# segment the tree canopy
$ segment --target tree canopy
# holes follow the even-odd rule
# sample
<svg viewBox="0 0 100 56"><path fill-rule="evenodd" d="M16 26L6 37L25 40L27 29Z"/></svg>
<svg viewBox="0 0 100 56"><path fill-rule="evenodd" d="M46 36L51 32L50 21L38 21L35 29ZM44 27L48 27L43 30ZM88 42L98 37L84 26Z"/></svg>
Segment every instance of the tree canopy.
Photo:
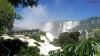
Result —
<svg viewBox="0 0 100 56"><path fill-rule="evenodd" d="M16 54L16 56L42 56L38 53L40 53L40 49L36 46L31 46L27 48L22 48L21 51Z"/></svg>
<svg viewBox="0 0 100 56"><path fill-rule="evenodd" d="M14 20L16 19L20 20L18 19L22 19L22 17L15 12L14 8L15 7L17 7L21 5L23 6L21 7L25 7L32 6L30 7L37 6L38 5L37 1L38 3L38 0L0 0L0 35L4 33L6 30L6 29L11 30L13 27ZM14 7L13 7L13 6L14 6Z"/></svg>
<svg viewBox="0 0 100 56"><path fill-rule="evenodd" d="M61 52L61 50L57 51L59 50L54 51L50 51L49 54L51 56L59 56L57 55L62 56L93 56L97 55L98 56L98 53L100 56L99 52L100 54L100 43L96 42L93 38L89 38L85 40L86 41L81 42L78 44L70 44L69 46L69 44L63 47Z"/></svg>
<svg viewBox="0 0 100 56"><path fill-rule="evenodd" d="M7 40L5 40L1 42L2 44L3 45L7 47L10 51L10 56L12 56L20 51L22 47L25 48L27 48L28 44L27 42L22 42L21 40L17 39L12 39L14 40L9 39ZM5 52L1 52L0 55L4 53ZM4 50L2 50L2 51L6 51ZM1 50L0 50L0 51L1 51Z"/></svg>
<svg viewBox="0 0 100 56"><path fill-rule="evenodd" d="M9 0L7 1L11 3L11 5L13 5L15 7L19 7L17 6L22 5L24 7L28 7L29 6L34 7L32 6L37 6L38 5L37 1L38 3L38 0Z"/></svg>
<svg viewBox="0 0 100 56"><path fill-rule="evenodd" d="M52 43L55 45L59 46L63 46L67 44L73 44L78 42L80 34L79 32L75 32L67 33L69 32L65 32L60 34L58 39L54 39L54 41Z"/></svg>
<svg viewBox="0 0 100 56"><path fill-rule="evenodd" d="M11 30L13 26L14 20L17 19L19 20L23 18L22 17L16 13L12 5L6 0L0 0L0 34L4 33L4 32L6 29Z"/></svg>

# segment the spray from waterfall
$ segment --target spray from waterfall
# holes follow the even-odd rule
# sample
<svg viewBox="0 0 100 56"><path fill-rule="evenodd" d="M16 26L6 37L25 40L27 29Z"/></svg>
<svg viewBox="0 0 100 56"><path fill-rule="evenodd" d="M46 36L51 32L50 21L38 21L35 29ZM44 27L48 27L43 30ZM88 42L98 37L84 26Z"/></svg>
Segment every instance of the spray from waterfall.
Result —
<svg viewBox="0 0 100 56"><path fill-rule="evenodd" d="M86 40L88 37L88 32L89 31L85 30L86 36Z"/></svg>
<svg viewBox="0 0 100 56"><path fill-rule="evenodd" d="M63 32L70 32L68 31L75 27L79 25L80 24L79 21L69 21L65 22L64 20L63 25Z"/></svg>
<svg viewBox="0 0 100 56"><path fill-rule="evenodd" d="M98 20L98 24L100 22L99 18Z"/></svg>
<svg viewBox="0 0 100 56"><path fill-rule="evenodd" d="M92 25L94 23L93 19L92 21Z"/></svg>
<svg viewBox="0 0 100 56"><path fill-rule="evenodd" d="M58 37L61 32L61 23L60 21L60 25L57 35Z"/></svg>

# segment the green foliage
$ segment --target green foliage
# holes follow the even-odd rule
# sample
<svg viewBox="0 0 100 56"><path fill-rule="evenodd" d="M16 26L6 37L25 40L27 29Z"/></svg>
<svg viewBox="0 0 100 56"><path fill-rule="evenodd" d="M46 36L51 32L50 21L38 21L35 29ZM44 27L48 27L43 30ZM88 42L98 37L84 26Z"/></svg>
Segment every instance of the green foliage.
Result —
<svg viewBox="0 0 100 56"><path fill-rule="evenodd" d="M4 38L0 36L0 42L4 41Z"/></svg>
<svg viewBox="0 0 100 56"><path fill-rule="evenodd" d="M100 56L100 52L98 54L97 52L95 56Z"/></svg>
<svg viewBox="0 0 100 56"><path fill-rule="evenodd" d="M100 52L100 44L93 39L91 38L88 39L84 41L79 44L75 45L71 45L67 46L64 48L63 49L63 54L68 53L68 55L73 54L70 56L75 56L73 55L78 56L91 56L89 55L93 56L93 54Z"/></svg>
<svg viewBox="0 0 100 56"><path fill-rule="evenodd" d="M38 4L37 5L38 0L8 0L14 7L18 7L19 5L19 4L23 6L24 7L32 6L30 7L34 6L37 6Z"/></svg>
<svg viewBox="0 0 100 56"><path fill-rule="evenodd" d="M49 56L61 56L61 53L59 49L55 51L53 50L54 51L49 51Z"/></svg>
<svg viewBox="0 0 100 56"><path fill-rule="evenodd" d="M60 54L60 56L92 56L98 54L96 53L100 53L100 43L96 42L93 38L88 38L90 39L87 39L84 41L78 44L70 44L69 46L69 44L65 46L62 48L64 50L56 53L55 52L57 51L55 51L49 55L57 56L56 55L56 54Z"/></svg>
<svg viewBox="0 0 100 56"><path fill-rule="evenodd" d="M46 56L44 54L40 54L40 56Z"/></svg>
<svg viewBox="0 0 100 56"><path fill-rule="evenodd" d="M87 31L90 32L97 27L100 27L100 22L97 21L100 20L100 17L91 17L85 20L81 20L80 22L80 25L77 26L72 29L72 31L76 31L83 30L82 33L83 36L85 36L86 32L85 34L85 30L89 30ZM93 22L93 23L92 24L92 22Z"/></svg>
<svg viewBox="0 0 100 56"><path fill-rule="evenodd" d="M35 40L38 41L40 40L40 35L36 34L32 34L28 37L33 39Z"/></svg>
<svg viewBox="0 0 100 56"><path fill-rule="evenodd" d="M45 41L40 39L41 35L39 34L32 34L28 37L31 38L39 42L45 43L43 42Z"/></svg>
<svg viewBox="0 0 100 56"><path fill-rule="evenodd" d="M34 29L30 30L24 29L19 30L20 28L16 29L13 29L14 34L15 33L20 33L18 32L22 33L25 32L23 33L28 32L33 32L34 33L39 32L39 29Z"/></svg>
<svg viewBox="0 0 100 56"><path fill-rule="evenodd" d="M37 46L33 47L35 46L31 46L27 48L22 48L22 50L18 53L14 56L40 56L39 51L40 53L40 51Z"/></svg>
<svg viewBox="0 0 100 56"><path fill-rule="evenodd" d="M46 41L43 40L38 41L44 43Z"/></svg>
<svg viewBox="0 0 100 56"><path fill-rule="evenodd" d="M13 26L14 20L17 19L22 19L20 15L19 17L18 13L17 15L14 9L10 3L6 0L0 0L0 35L1 35L7 30L5 29L11 30Z"/></svg>
<svg viewBox="0 0 100 56"><path fill-rule="evenodd" d="M89 38L87 39L85 39L78 43L74 44L67 44L62 47L62 51L58 52L56 51L58 50L54 51L50 51L52 52L48 53L52 56L57 56L59 53L59 56L91 56L95 55L96 56L100 56L100 28L97 28L92 31L94 32L89 33ZM71 37L75 37L76 36L72 36L75 34L71 33ZM77 37L77 34L76 35ZM76 39L77 39L77 38L76 37Z"/></svg>
<svg viewBox="0 0 100 56"><path fill-rule="evenodd" d="M1 42L1 44L5 46L9 49L10 49L10 56L12 56L20 51L22 47L25 48L29 45L28 44L27 42L22 42L21 40L17 39L12 39L14 40L8 39ZM0 52L0 55L4 53ZM4 51L5 50L0 50L0 51Z"/></svg>
<svg viewBox="0 0 100 56"><path fill-rule="evenodd" d="M41 30L38 34L45 36L46 36L46 33L42 31Z"/></svg>
<svg viewBox="0 0 100 56"><path fill-rule="evenodd" d="M69 35L70 37L74 39L74 40L78 42L80 34L79 32L71 32Z"/></svg>
<svg viewBox="0 0 100 56"><path fill-rule="evenodd" d="M9 37L16 37L13 35L9 35Z"/></svg>
<svg viewBox="0 0 100 56"><path fill-rule="evenodd" d="M40 46L40 44L36 42L33 43L37 45L35 46Z"/></svg>
<svg viewBox="0 0 100 56"><path fill-rule="evenodd" d="M93 39L100 42L100 28L96 28L92 30L93 31L89 33L89 37L95 38Z"/></svg>
<svg viewBox="0 0 100 56"><path fill-rule="evenodd" d="M61 45L58 40L60 39L55 39L51 42L49 43L52 44L55 46L61 46Z"/></svg>
<svg viewBox="0 0 100 56"><path fill-rule="evenodd" d="M25 37L28 37L30 35L28 34L24 34Z"/></svg>
<svg viewBox="0 0 100 56"><path fill-rule="evenodd" d="M94 36L95 39L100 42L100 28L97 28L93 30Z"/></svg>
<svg viewBox="0 0 100 56"><path fill-rule="evenodd" d="M67 44L72 44L77 43L79 38L80 34L79 32L70 32L72 33L64 32L66 33L62 33L60 34L58 39L54 39L54 41L52 42L54 45L63 46Z"/></svg>

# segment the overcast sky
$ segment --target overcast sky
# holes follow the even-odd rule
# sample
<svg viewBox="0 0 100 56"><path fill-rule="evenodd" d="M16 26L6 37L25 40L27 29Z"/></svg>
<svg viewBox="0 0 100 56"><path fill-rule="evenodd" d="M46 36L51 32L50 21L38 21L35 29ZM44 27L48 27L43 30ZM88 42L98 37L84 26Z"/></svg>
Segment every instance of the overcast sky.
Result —
<svg viewBox="0 0 100 56"><path fill-rule="evenodd" d="M14 25L17 27L25 28L30 29L36 28L40 28L42 23L44 22L48 22L56 20L80 20L88 18L94 16L100 16L100 0L39 0L38 4L39 3L38 7L29 8L31 7L24 8L18 7L20 8L16 8L17 13L19 13L23 18L24 19L20 21L16 20Z"/></svg>

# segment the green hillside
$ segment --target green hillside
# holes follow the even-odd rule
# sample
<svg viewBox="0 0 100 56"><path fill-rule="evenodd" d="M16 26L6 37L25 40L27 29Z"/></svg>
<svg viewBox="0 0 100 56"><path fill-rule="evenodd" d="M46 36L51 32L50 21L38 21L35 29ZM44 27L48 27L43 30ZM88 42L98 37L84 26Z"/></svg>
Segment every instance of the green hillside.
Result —
<svg viewBox="0 0 100 56"><path fill-rule="evenodd" d="M86 30L90 31L95 28L98 27L100 27L100 17L93 17L83 20L80 21L80 25L73 28L72 31L77 31L81 30L85 31Z"/></svg>

